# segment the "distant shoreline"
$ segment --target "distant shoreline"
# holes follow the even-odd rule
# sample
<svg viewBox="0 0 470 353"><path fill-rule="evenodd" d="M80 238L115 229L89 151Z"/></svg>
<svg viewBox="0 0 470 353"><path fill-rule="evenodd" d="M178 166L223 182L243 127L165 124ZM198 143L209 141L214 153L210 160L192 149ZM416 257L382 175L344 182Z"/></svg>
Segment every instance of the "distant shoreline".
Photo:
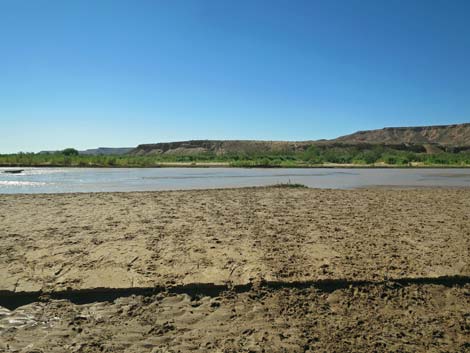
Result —
<svg viewBox="0 0 470 353"><path fill-rule="evenodd" d="M470 165L446 165L442 164L424 165L402 165L380 164L368 164L364 165L356 164L335 164L331 163L327 164L309 165L297 164L299 165L277 165L267 166L259 165L247 166L249 165L238 166L223 162L204 163L171 162L173 163L161 163L149 166L137 166L131 165L127 166L117 165L113 166L105 165L75 165L53 164L40 165L14 164L0 164L0 168L92 168L121 169L125 168L138 169L165 168L213 168L266 169L332 169L336 168L355 169L428 169L432 168L449 169L470 169Z"/></svg>

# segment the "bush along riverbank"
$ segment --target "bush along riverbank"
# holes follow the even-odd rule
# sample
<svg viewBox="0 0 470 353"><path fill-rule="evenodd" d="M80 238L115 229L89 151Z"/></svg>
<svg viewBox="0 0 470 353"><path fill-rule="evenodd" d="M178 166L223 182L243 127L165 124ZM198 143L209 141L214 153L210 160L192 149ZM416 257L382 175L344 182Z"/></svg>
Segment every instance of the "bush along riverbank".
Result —
<svg viewBox="0 0 470 353"><path fill-rule="evenodd" d="M358 146L338 146L311 146L303 151L260 152L215 154L210 152L202 153L180 154L130 155L81 155L75 150L71 148L55 153L28 153L6 154L0 155L0 166L7 167L43 167L47 166L64 167L128 167L203 166L258 167L327 167L331 166L364 167L380 167L384 166L399 167L425 167L429 166L456 167L470 167L470 151L428 153L418 150L403 150L380 145Z"/></svg>

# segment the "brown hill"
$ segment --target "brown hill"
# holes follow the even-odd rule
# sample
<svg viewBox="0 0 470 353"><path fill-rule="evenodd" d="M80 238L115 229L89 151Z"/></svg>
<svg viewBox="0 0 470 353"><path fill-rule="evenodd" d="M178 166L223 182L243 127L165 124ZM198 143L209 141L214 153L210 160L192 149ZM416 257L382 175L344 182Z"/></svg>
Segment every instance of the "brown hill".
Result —
<svg viewBox="0 0 470 353"><path fill-rule="evenodd" d="M424 145L429 144L445 146L453 146L457 147L466 146L470 146L470 123L447 125L433 126L411 127L391 127L375 130L361 131L348 135L342 136L334 140L336 142L352 144L359 143L382 144L392 145L397 144L405 144Z"/></svg>
<svg viewBox="0 0 470 353"><path fill-rule="evenodd" d="M170 154L187 155L210 152L217 154L232 153L255 153L274 152L297 151L303 150L310 145L314 143L313 141L294 142L280 141L265 141L243 140L192 140L188 141L170 142L165 143L145 144L139 145L129 153L135 155Z"/></svg>
<svg viewBox="0 0 470 353"><path fill-rule="evenodd" d="M132 155L155 155L164 154L187 155L210 152L218 155L228 153L262 153L303 151L312 145L325 146L355 146L359 145L363 148L376 144L381 144L400 149L409 149L417 151L424 150L429 153L435 153L443 150L456 151L469 149L470 143L470 123L436 126L386 128L377 130L361 131L331 140L305 141L266 141L244 140L196 140L147 144L141 144L128 153Z"/></svg>

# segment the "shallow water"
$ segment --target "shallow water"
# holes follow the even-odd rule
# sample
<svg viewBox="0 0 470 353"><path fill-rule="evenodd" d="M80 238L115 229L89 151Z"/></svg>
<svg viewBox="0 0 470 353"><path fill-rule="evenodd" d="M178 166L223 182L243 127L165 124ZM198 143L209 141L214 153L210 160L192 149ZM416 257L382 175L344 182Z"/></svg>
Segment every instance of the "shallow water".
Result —
<svg viewBox="0 0 470 353"><path fill-rule="evenodd" d="M301 183L310 187L321 188L352 188L382 186L406 187L415 186L470 187L470 169L351 169L339 168L323 169L319 168L307 169L287 169L275 168L271 169L217 168L25 168L21 174L12 174L4 173L5 170L19 168L0 168L0 193L57 193L80 192L125 191L137 191L216 188L256 186L262 186L280 183Z"/></svg>

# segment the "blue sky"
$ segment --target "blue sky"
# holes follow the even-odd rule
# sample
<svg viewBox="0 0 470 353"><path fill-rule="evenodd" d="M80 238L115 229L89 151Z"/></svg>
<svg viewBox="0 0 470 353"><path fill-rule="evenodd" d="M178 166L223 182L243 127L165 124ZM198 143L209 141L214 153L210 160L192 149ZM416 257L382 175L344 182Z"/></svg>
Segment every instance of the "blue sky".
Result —
<svg viewBox="0 0 470 353"><path fill-rule="evenodd" d="M0 0L0 152L35 151L68 147L87 148L102 146L134 146L140 143L193 139L237 139L304 140L330 138L360 130L392 126L458 123L470 121L470 0L324 0L229 0L127 0Z"/></svg>

